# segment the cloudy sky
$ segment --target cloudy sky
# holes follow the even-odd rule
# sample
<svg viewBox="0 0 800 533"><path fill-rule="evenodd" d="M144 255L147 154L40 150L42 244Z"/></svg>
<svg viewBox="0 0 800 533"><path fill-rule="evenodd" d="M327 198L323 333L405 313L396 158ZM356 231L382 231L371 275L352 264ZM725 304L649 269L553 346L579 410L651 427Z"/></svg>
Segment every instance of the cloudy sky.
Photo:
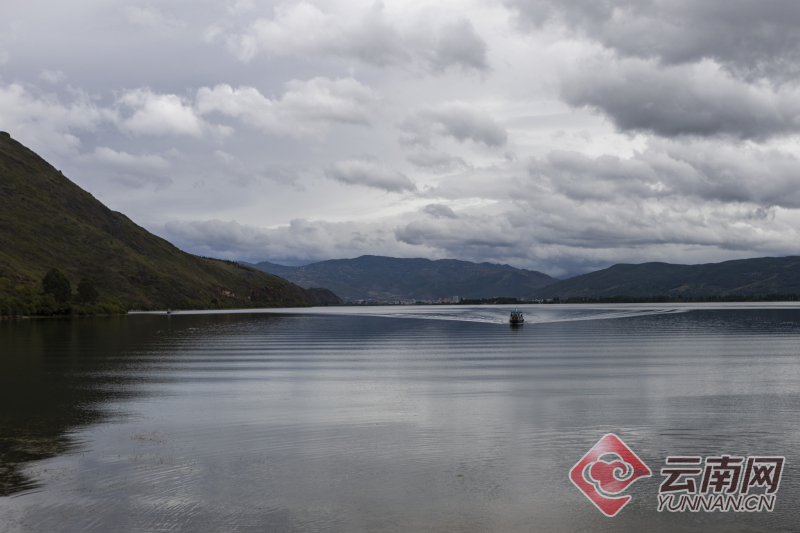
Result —
<svg viewBox="0 0 800 533"><path fill-rule="evenodd" d="M0 28L0 128L33 149L114 210L190 252L224 258L292 264L367 254L502 262L563 277L623 262L659 261L693 263L800 252L800 3L795 0L500 0L416 1L106 0L40 1L4 0Z"/></svg>

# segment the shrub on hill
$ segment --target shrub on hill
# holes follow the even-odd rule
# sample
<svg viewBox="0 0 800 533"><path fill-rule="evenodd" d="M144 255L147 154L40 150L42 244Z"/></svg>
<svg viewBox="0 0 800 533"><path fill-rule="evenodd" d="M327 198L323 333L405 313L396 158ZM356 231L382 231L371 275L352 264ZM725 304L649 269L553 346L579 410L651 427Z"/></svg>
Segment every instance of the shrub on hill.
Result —
<svg viewBox="0 0 800 533"><path fill-rule="evenodd" d="M77 301L84 304L94 304L97 300L99 294L91 280L82 277L77 287Z"/></svg>
<svg viewBox="0 0 800 533"><path fill-rule="evenodd" d="M0 277L0 291L10 296L0 297L0 317L44 316L73 315L81 316L86 315L121 314L127 313L127 307L116 297L105 298L99 301L96 295L94 301L84 301L80 303L64 302L58 302L52 293L45 293L44 288L27 285L15 285L7 278Z"/></svg>
<svg viewBox="0 0 800 533"><path fill-rule="evenodd" d="M70 299L72 292L71 282L61 271L56 268L52 268L42 279L42 287L46 295L52 295L56 303L65 303Z"/></svg>

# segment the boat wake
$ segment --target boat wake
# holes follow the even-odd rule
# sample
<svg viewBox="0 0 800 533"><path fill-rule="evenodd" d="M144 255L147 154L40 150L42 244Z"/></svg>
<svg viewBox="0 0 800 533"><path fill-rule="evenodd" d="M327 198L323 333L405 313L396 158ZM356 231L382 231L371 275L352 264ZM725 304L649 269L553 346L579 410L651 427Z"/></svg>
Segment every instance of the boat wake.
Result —
<svg viewBox="0 0 800 533"><path fill-rule="evenodd" d="M291 310L292 314L297 311L303 314L329 314L378 317L471 322L494 324L509 324L509 312L514 308L507 306L387 306L385 307L347 307L315 308L304 310ZM529 305L518 307L524 313L527 324L628 318L651 315L682 313L690 309L675 307L618 307L578 305Z"/></svg>

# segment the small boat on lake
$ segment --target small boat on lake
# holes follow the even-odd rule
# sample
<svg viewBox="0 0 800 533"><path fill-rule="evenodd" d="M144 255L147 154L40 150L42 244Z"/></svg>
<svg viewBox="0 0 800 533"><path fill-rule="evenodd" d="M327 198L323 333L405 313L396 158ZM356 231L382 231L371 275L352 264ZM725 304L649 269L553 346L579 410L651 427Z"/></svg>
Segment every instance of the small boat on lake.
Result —
<svg viewBox="0 0 800 533"><path fill-rule="evenodd" d="M511 312L509 321L512 325L525 323L524 322L524 317L522 311L519 311L516 307L515 310Z"/></svg>

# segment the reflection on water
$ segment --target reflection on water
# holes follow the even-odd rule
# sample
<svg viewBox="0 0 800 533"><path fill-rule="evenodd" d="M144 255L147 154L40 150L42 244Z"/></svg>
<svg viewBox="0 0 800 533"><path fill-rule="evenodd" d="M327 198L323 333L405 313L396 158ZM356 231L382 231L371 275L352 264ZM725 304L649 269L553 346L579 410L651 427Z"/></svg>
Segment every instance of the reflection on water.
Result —
<svg viewBox="0 0 800 533"><path fill-rule="evenodd" d="M0 338L2 349L0 360L0 455L0 495L6 496L24 490L36 488L38 483L22 472L22 466L30 462L65 453L73 448L74 442L67 436L74 428L98 423L103 419L97 407L105 401L119 396L121 391L112 391L102 386L104 380L97 378L99 370L110 365L100 347L118 351L135 343L130 326L138 327L120 318L93 320L59 320L7 322L0 323Z"/></svg>
<svg viewBox="0 0 800 533"><path fill-rule="evenodd" d="M151 530L250 531L769 531L794 529L798 519L798 452L800 310L788 307L719 309L675 306L560 306L526 306L526 325L513 329L507 323L508 307L347 308L277 313L175 314L75 320L34 320L0 324L0 531ZM708 455L725 453L786 455L787 463L774 513L657 513L655 496L666 454ZM616 432L656 474L631 486L632 501L614 520L603 517L568 481L568 470L606 432Z"/></svg>

